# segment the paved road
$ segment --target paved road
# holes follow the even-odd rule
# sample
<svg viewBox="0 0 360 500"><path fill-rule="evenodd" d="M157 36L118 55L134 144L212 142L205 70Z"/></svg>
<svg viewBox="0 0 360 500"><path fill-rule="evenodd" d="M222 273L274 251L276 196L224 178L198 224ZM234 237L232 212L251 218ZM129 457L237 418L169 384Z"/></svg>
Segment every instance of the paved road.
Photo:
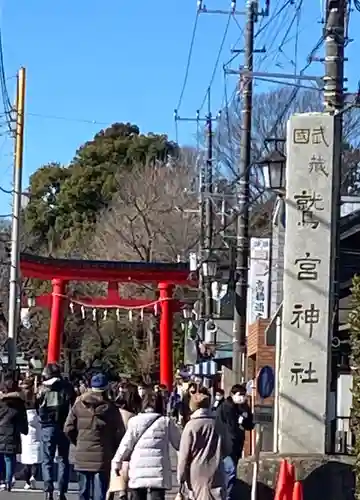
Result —
<svg viewBox="0 0 360 500"><path fill-rule="evenodd" d="M41 482L37 482L37 490L23 491L24 481L20 480L17 480L13 489L11 492L0 491L0 500L42 500L44 497L42 486L43 486ZM172 448L171 453L171 457L173 472L173 488L166 496L166 500L173 500L178 492L176 477L176 470L177 456L176 452ZM75 500L77 497L77 484L72 482L69 486L68 500Z"/></svg>

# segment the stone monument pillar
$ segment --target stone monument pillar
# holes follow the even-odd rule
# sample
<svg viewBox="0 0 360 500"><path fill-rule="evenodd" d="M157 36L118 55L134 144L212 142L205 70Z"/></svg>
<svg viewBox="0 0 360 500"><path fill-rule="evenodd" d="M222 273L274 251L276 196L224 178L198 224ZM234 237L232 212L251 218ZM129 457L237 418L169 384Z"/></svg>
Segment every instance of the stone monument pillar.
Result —
<svg viewBox="0 0 360 500"><path fill-rule="evenodd" d="M333 198L335 177L333 167L336 160L334 148L334 117L323 113L306 113L292 116L288 123L287 137L286 222L284 257L284 282L283 319L279 381L279 416L278 449L281 454L324 454L327 450L327 412L330 378L331 343L333 315L333 277L336 240L336 202Z"/></svg>

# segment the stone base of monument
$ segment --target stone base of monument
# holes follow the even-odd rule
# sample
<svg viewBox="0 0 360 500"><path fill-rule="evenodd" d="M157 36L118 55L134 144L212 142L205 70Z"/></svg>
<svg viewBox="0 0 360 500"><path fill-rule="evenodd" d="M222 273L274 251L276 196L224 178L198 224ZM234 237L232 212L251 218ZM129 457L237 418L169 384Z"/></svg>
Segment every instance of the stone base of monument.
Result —
<svg viewBox="0 0 360 500"><path fill-rule="evenodd" d="M304 500L355 500L355 478L353 470L354 461L353 457L321 455L293 455L289 456L266 453L262 453L260 457L257 500L273 500L281 460L286 459L295 465L296 473L296 479L303 481ZM253 469L253 459L250 457L240 460L238 467L238 479L236 499L250 500Z"/></svg>

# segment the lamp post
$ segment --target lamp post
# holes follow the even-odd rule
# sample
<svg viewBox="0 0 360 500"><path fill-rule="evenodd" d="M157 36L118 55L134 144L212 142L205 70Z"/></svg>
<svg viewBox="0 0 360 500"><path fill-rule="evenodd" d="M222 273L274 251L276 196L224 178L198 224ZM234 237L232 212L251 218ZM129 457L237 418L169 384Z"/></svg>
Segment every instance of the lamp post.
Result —
<svg viewBox="0 0 360 500"><path fill-rule="evenodd" d="M217 259L213 257L209 257L209 258L205 260L202 264L203 276L210 281L217 276L217 272L218 266Z"/></svg>
<svg viewBox="0 0 360 500"><path fill-rule="evenodd" d="M266 157L257 163L262 167L263 172L265 187L267 189L278 194L281 198L285 193L286 179L286 158L282 151L281 152L276 146L275 149L269 153Z"/></svg>
<svg viewBox="0 0 360 500"><path fill-rule="evenodd" d="M266 190L267 189L277 194L277 201L275 205L272 220L272 225L270 251L270 261L269 265L270 273L270 299L273 295L272 291L273 281L272 273L273 249L276 238L278 239L278 248L280 245L280 238L279 233L274 234L276 229L281 230L280 227L276 228L278 218L280 211L284 209L284 197L286 190L286 158L283 152L278 147L279 143L284 143L284 140L274 139L266 142L275 142L275 147L264 159L259 162L262 168ZM279 395L279 383L278 376L280 368L281 340L281 324L282 318L278 311L276 320L275 364L275 371L276 377L275 381L274 402L274 423L273 432L274 438L273 449L274 453L278 451ZM271 300L269 300L269 318L271 315ZM280 272L277 265L277 272ZM278 280L273 280L277 283ZM276 307L277 312L279 307Z"/></svg>
<svg viewBox="0 0 360 500"><path fill-rule="evenodd" d="M211 318L213 314L213 308L212 287L212 283L217 274L217 270L218 266L216 257L210 256L203 261L202 266L202 274L204 283L205 291L205 317L207 320Z"/></svg>

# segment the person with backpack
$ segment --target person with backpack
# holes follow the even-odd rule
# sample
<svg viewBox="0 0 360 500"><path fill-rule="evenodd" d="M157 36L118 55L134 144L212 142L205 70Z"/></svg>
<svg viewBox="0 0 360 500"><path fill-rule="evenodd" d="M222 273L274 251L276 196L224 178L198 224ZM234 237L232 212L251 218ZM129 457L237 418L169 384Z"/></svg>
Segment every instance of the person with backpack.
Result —
<svg viewBox="0 0 360 500"><path fill-rule="evenodd" d="M44 489L46 500L52 500L54 492L54 461L57 450L58 472L59 500L66 500L66 495L68 488L70 467L69 462L69 451L70 443L64 433L63 428L69 412L76 398L76 394L74 389L70 382L64 379L61 374L60 367L56 364L49 364L44 368L43 375L43 382L37 395L36 402L36 408L39 416L41 431L41 436L43 456L42 471L44 485Z"/></svg>

